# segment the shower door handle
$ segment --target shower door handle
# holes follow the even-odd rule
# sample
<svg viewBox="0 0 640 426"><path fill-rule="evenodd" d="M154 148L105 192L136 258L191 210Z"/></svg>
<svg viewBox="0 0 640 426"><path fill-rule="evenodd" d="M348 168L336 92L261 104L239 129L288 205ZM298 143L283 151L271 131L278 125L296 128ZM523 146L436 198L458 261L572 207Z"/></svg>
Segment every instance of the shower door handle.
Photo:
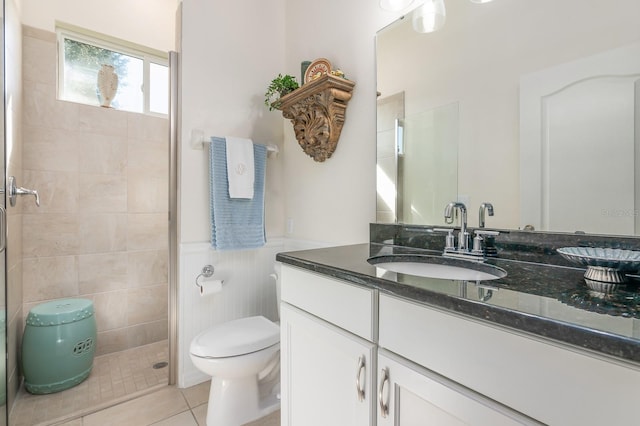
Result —
<svg viewBox="0 0 640 426"><path fill-rule="evenodd" d="M12 207L15 206L16 200L17 195L35 195L35 202L38 207L40 206L40 201L38 191L15 186L16 185L14 176L10 176L8 180L8 190L7 190L9 198L10 204Z"/></svg>
<svg viewBox="0 0 640 426"><path fill-rule="evenodd" d="M0 253L4 251L6 248L6 238L7 234L6 223L6 211L4 207L0 206Z"/></svg>

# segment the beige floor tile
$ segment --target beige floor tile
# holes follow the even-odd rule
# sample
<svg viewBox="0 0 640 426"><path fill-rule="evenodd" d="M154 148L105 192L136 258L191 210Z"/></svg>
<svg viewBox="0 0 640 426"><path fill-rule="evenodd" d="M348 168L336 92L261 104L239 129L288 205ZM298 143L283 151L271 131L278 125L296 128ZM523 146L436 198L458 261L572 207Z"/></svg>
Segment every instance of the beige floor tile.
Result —
<svg viewBox="0 0 640 426"><path fill-rule="evenodd" d="M124 401L114 406L105 403L104 398L109 395L117 397L124 392L128 382L135 388L135 382L145 381L149 384L155 383L155 378L146 371L140 374L141 366L145 368L158 360L163 359L166 349L150 346L143 352L128 352L103 356L94 367L92 378L69 390L51 395L32 395L21 390L19 402L12 412L12 426L25 426L58 424L60 426L102 426L115 425L138 426L146 425L163 426L206 426L207 405L210 382L205 382L186 389L178 389L174 387L162 386L154 392L131 400L135 395L115 400L112 404ZM280 411L247 424L246 426L280 426ZM75 413L85 413L85 417L60 423L65 418L74 417L64 413L70 409ZM87 407L93 402L95 408L110 407L90 414ZM166 376L158 375L158 377L166 383Z"/></svg>
<svg viewBox="0 0 640 426"><path fill-rule="evenodd" d="M280 426L280 410L278 410L273 413L269 415L249 423L248 423L243 426Z"/></svg>
<svg viewBox="0 0 640 426"><path fill-rule="evenodd" d="M193 408L208 402L209 393L210 389L210 381L206 381L197 385L181 390L186 399L190 407Z"/></svg>
<svg viewBox="0 0 640 426"><path fill-rule="evenodd" d="M156 423L153 423L153 426L199 426L193 415L191 411L186 411L179 414L166 419Z"/></svg>
<svg viewBox="0 0 640 426"><path fill-rule="evenodd" d="M201 405L196 407L191 410L197 422L198 426L206 426L206 420L208 404L203 404Z"/></svg>
<svg viewBox="0 0 640 426"><path fill-rule="evenodd" d="M168 387L151 394L114 406L87 416L83 418L83 426L133 425L148 425L166 419L189 409L185 399L180 391L174 387Z"/></svg>

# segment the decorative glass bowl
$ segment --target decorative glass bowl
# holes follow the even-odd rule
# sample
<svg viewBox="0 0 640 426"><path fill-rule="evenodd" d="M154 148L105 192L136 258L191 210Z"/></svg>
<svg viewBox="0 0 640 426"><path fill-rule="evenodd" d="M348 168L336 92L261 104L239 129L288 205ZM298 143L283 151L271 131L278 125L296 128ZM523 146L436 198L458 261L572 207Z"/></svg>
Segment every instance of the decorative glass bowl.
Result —
<svg viewBox="0 0 640 426"><path fill-rule="evenodd" d="M599 288L592 288L603 293L602 283L611 284L619 284L626 281L626 277L625 273L634 272L640 270L640 251L636 251L620 249L606 248L576 247L557 248L557 252L566 259L580 265L588 267L585 273L585 281L590 288L594 286Z"/></svg>

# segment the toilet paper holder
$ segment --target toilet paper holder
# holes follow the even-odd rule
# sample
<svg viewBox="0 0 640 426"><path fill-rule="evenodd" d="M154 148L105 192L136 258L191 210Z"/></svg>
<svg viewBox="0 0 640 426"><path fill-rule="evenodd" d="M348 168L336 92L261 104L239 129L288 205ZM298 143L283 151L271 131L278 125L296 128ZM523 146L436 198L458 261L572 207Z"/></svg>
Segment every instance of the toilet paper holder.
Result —
<svg viewBox="0 0 640 426"><path fill-rule="evenodd" d="M196 277L195 283L197 287L202 288L202 284L199 283L200 276L201 277L209 278L213 276L214 272L214 268L212 265L208 264L203 267L200 274Z"/></svg>

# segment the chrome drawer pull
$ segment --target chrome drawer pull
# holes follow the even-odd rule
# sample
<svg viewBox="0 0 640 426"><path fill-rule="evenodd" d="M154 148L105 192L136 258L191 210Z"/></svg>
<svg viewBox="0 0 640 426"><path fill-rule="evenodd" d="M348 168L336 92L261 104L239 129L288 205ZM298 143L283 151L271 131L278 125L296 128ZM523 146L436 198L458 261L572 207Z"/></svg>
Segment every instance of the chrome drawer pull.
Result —
<svg viewBox="0 0 640 426"><path fill-rule="evenodd" d="M360 356L358 361L358 365L356 377L356 388L357 392L358 400L362 402L365 398L365 391L363 386L361 386L361 382L360 378L362 373L365 368L365 358L364 356Z"/></svg>
<svg viewBox="0 0 640 426"><path fill-rule="evenodd" d="M388 403L385 403L383 399L385 384L389 382L389 374L387 368L381 370L382 376L379 391L379 402L381 415L384 419L388 416L389 412L389 407Z"/></svg>

